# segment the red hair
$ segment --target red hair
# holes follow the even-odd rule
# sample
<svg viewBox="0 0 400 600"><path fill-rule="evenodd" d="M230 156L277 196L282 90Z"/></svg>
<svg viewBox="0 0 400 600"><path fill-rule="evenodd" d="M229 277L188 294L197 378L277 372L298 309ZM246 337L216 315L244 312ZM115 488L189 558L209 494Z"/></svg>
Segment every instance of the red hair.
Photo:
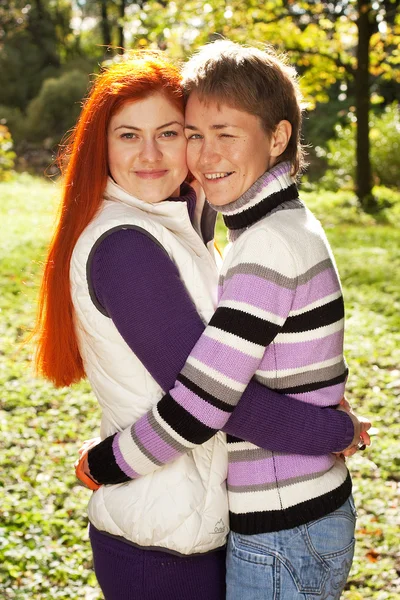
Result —
<svg viewBox="0 0 400 600"><path fill-rule="evenodd" d="M77 124L58 158L64 177L62 196L56 226L49 248L39 295L37 319L33 333L37 338L37 350L35 358L36 371L53 382L57 386L68 386L86 376L78 345L74 324L69 272L72 252L80 235L96 214L102 201L108 175L107 130L110 119L126 102L140 100L160 91L183 112L184 108L179 69L168 62L160 52L137 52L129 54L129 58L104 69L97 78L84 104Z"/></svg>

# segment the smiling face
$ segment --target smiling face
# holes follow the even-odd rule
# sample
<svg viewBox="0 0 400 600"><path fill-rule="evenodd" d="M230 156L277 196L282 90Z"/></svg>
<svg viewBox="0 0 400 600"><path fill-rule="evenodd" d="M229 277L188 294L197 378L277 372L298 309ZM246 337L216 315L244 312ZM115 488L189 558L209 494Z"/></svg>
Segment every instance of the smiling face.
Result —
<svg viewBox="0 0 400 600"><path fill-rule="evenodd" d="M273 134L269 136L263 128L259 117L244 111L239 110L213 100L202 102L194 91L189 97L185 116L185 132L188 139L187 159L189 169L201 184L210 203L221 207L241 197L265 171L270 169L276 162L276 158L284 151L290 138L291 126L287 121L279 122Z"/></svg>
<svg viewBox="0 0 400 600"><path fill-rule="evenodd" d="M127 103L110 119L107 134L109 171L116 183L132 195L146 202L157 203L171 196L179 196L179 189L187 174L186 155L187 142L183 130L184 121L182 113L162 93L156 93L144 99Z"/></svg>

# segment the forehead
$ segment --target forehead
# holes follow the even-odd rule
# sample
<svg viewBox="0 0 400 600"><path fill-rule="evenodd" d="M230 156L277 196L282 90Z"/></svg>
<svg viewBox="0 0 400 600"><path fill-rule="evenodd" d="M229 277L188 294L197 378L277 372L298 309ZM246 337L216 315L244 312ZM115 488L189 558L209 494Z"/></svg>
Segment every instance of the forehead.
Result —
<svg viewBox="0 0 400 600"><path fill-rule="evenodd" d="M185 121L187 126L199 128L210 128L214 129L224 127L234 127L246 130L250 128L262 129L262 125L259 117L214 98L200 98L194 91L189 97L186 107L185 116Z"/></svg>
<svg viewBox="0 0 400 600"><path fill-rule="evenodd" d="M144 98L125 102L115 114L110 118L113 123L124 121L127 119L135 125L140 126L146 124L158 126L167 120L178 119L182 121L183 112L166 96L161 93L155 93Z"/></svg>
<svg viewBox="0 0 400 600"><path fill-rule="evenodd" d="M199 97L197 93L193 92L189 97L187 101L185 113L186 117L190 116L205 115L208 117L210 115L219 115L225 111L230 107L226 104L215 98L207 98Z"/></svg>

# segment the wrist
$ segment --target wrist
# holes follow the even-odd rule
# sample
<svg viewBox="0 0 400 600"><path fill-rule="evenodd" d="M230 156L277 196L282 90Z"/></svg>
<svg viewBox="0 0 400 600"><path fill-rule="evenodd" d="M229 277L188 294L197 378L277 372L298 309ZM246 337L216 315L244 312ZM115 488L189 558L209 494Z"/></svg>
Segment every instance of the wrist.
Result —
<svg viewBox="0 0 400 600"><path fill-rule="evenodd" d="M125 482L131 480L119 467L115 458L113 450L113 442L116 435L115 434L106 438L99 444L95 446L88 451L88 465L89 471L94 479L102 484L116 484Z"/></svg>
<svg viewBox="0 0 400 600"><path fill-rule="evenodd" d="M341 447L336 450L340 452L352 445L356 434L355 422L352 417L350 413L343 409L337 409L337 411L341 416L342 419L345 419L346 427L344 431L344 436L340 440L338 445Z"/></svg>

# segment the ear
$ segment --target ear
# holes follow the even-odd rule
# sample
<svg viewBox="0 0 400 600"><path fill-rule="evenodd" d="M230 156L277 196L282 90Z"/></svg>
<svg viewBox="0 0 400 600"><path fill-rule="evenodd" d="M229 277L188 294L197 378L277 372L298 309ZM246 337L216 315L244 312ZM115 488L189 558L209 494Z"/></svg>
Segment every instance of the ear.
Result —
<svg viewBox="0 0 400 600"><path fill-rule="evenodd" d="M271 157L277 157L281 155L285 150L289 142L291 135L292 131L292 127L289 121L285 120L281 120L278 124L273 134L271 139L270 154Z"/></svg>

